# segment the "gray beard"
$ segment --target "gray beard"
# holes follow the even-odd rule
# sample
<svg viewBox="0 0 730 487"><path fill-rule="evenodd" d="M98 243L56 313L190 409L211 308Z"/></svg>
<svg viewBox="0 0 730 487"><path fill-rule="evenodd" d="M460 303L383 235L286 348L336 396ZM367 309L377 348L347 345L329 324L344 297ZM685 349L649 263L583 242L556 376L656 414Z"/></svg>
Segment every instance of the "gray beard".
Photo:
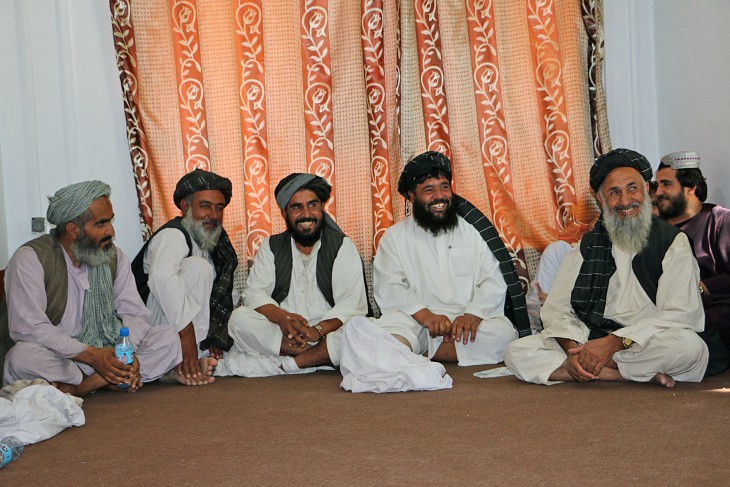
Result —
<svg viewBox="0 0 730 487"><path fill-rule="evenodd" d="M637 254L646 247L651 229L652 223L652 202L646 195L641 206L639 216L623 219L615 212L611 211L604 202L602 205L604 224L613 245L630 254Z"/></svg>
<svg viewBox="0 0 730 487"><path fill-rule="evenodd" d="M72 251L76 259L81 263L91 267L96 267L110 264L112 260L117 258L116 248L113 243L105 248L100 247L88 237L83 231L72 245Z"/></svg>
<svg viewBox="0 0 730 487"><path fill-rule="evenodd" d="M206 230L203 226L203 221L199 221L192 218L192 209L189 209L185 216L181 220L182 226L187 230L191 237L201 249L206 252L210 252L216 247L222 231L222 226L218 225L214 230L210 231Z"/></svg>

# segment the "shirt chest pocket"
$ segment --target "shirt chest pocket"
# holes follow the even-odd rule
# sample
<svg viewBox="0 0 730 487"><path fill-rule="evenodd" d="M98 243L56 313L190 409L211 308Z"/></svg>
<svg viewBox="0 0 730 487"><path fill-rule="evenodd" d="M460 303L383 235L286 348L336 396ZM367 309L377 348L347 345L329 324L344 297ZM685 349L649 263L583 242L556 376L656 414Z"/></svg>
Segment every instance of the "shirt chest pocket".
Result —
<svg viewBox="0 0 730 487"><path fill-rule="evenodd" d="M478 258L477 249L470 247L453 247L449 249L449 253L451 268L451 273L454 278L465 278L470 279L475 273L478 267Z"/></svg>

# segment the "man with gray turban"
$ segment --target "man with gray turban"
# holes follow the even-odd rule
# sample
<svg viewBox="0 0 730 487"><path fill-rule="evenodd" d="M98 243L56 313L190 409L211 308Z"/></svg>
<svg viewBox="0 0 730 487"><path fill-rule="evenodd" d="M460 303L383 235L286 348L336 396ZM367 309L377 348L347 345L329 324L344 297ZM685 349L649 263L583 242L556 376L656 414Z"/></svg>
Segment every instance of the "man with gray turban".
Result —
<svg viewBox="0 0 730 487"><path fill-rule="evenodd" d="M603 211L594 228L583 236L579 245L565 257L541 312L544 329L542 333L515 341L507 349L504 362L519 379L548 385L560 382L620 381L655 382L665 387L673 387L676 381L700 382L708 363L708 348L697 333L703 331L704 317L698 286L699 270L686 235L652 215L652 205L647 192L652 173L650 165L644 156L632 150L615 149L598 158L590 170L590 184Z"/></svg>
<svg viewBox="0 0 730 487"><path fill-rule="evenodd" d="M662 158L656 174L657 189L655 199L660 218L676 226L689 236L700 270L700 279L699 287L705 312L705 338L710 348L711 357L707 375L721 372L728 368L730 349L730 209L706 202L708 190L706 181L700 169L700 157L695 151L671 152Z"/></svg>
<svg viewBox="0 0 730 487"><path fill-rule="evenodd" d="M219 363L216 375L266 376L315 370L314 367L330 364L339 365L340 327L351 318L368 312L361 260L356 247L323 209L330 196L331 187L323 178L310 174L294 173L281 180L275 190L276 200L288 230L264 240L257 253L243 293L244 306L236 309L229 322L229 331L234 340L234 346Z"/></svg>
<svg viewBox="0 0 730 487"><path fill-rule="evenodd" d="M236 253L223 226L224 210L232 198L232 184L229 179L205 170L197 169L180 178L173 195L173 200L182 213L159 228L138 253L132 264L138 290L152 315L152 324L171 326L179 334L183 352L183 360L177 371L187 381L204 386L212 379L205 371L216 365L224 350L230 349L232 341L228 334L228 320L233 310L233 278L238 263Z"/></svg>
<svg viewBox="0 0 730 487"><path fill-rule="evenodd" d="M3 330L9 330L9 338L17 342L5 356L3 380L6 385L21 379L45 379L63 391L80 397L102 387L118 390L137 391L143 383L157 379L180 363L182 357L179 339L171 329L149 327L149 313L137 294L128 259L114 244L113 211L109 197L110 187L101 181L86 181L60 189L50 200L47 215L48 221L56 226L51 233L32 240L19 248L9 262L6 277L6 300L0 310L0 337ZM114 345L122 326L127 327L136 351L133 364L125 365L116 359Z"/></svg>

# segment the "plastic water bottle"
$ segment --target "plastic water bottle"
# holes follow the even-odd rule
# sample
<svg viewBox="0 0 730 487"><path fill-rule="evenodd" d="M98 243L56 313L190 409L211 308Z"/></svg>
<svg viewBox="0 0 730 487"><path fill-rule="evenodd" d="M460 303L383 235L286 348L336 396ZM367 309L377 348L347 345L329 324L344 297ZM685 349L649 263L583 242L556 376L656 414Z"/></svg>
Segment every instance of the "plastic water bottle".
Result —
<svg viewBox="0 0 730 487"><path fill-rule="evenodd" d="M133 364L134 348L129 336L129 329L123 326L120 330L120 335L116 342L115 349L116 358L121 362L125 364ZM129 387L129 384L121 383L117 385L120 388L125 388Z"/></svg>
<svg viewBox="0 0 730 487"><path fill-rule="evenodd" d="M21 440L14 436L8 436L0 441L0 469L5 467L11 462L17 459L21 455L24 450L24 445Z"/></svg>

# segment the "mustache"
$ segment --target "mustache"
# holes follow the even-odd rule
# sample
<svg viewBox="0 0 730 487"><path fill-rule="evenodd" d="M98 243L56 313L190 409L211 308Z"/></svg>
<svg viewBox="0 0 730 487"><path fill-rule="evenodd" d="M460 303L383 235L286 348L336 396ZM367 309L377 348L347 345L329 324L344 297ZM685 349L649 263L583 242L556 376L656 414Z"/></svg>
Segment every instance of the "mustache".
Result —
<svg viewBox="0 0 730 487"><path fill-rule="evenodd" d="M106 236L101 239L99 243L102 244L108 241L110 241L114 238L111 236Z"/></svg>
<svg viewBox="0 0 730 487"><path fill-rule="evenodd" d="M310 222L316 223L317 222L317 218L313 218L309 217L311 218L300 218L295 221L295 224Z"/></svg>
<svg viewBox="0 0 730 487"><path fill-rule="evenodd" d="M215 219L203 219L205 220L201 220L201 223L205 225L212 225L219 226L220 224L219 220Z"/></svg>

